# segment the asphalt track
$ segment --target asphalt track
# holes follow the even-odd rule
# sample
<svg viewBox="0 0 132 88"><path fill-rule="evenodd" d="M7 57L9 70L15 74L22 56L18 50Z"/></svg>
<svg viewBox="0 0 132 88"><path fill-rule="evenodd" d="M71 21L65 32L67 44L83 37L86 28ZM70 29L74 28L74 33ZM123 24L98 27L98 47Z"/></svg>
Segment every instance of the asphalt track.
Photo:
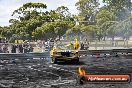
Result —
<svg viewBox="0 0 132 88"><path fill-rule="evenodd" d="M81 85L77 84L76 80L78 73L78 67L81 66L85 69L87 74L119 74L123 73L128 74L132 74L132 58L131 54L130 56L123 55L125 56L114 57L108 56L104 57L96 58L96 56L84 56L80 57L80 63L78 64L61 62L57 64L51 64L50 62L50 58L38 59L23 61L18 61L7 63L1 64L0 67L0 88L132 88L132 82L128 83L112 84L113 83L105 84L107 83L102 84L98 83L87 83L83 85Z"/></svg>

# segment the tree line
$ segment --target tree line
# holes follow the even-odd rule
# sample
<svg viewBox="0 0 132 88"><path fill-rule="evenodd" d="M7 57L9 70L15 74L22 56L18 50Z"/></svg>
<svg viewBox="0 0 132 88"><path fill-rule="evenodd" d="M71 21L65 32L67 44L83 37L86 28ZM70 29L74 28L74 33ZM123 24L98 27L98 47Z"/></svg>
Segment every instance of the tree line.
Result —
<svg viewBox="0 0 132 88"><path fill-rule="evenodd" d="M33 3L31 2L24 4L13 12L12 15L15 18L9 20L10 24L9 26L1 27L0 28L0 37L4 37L8 39L9 41L13 41L17 39L19 39L26 40L24 39L33 40L46 40L51 38L54 39L58 37L59 38L62 36L70 37L81 36L91 39L95 39L95 38L99 40L104 39L104 41L106 37L110 37L113 41L115 36L119 36L124 38L128 40L131 35L132 37L132 4L131 0L102 0L102 4L103 2L104 6L100 7L100 3L99 0L80 0L74 5L76 6L78 11L79 11L79 14L73 15L70 13L68 8L64 6L61 6L54 10L47 11L47 5L43 3Z"/></svg>

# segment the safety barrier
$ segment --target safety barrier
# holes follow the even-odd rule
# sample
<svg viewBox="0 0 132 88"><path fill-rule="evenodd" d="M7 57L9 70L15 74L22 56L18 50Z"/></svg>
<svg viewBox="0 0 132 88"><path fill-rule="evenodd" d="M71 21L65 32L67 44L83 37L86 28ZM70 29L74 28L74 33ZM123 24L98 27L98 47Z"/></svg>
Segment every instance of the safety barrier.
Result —
<svg viewBox="0 0 132 88"><path fill-rule="evenodd" d="M80 50L79 53L83 55L84 54L91 55L104 54L113 54L124 53L128 54L126 53L132 53L132 48L128 49L116 49L102 50Z"/></svg>
<svg viewBox="0 0 132 88"><path fill-rule="evenodd" d="M38 52L24 53L0 53L0 59L23 59L38 58L45 58L50 56L50 54L47 50L46 52ZM110 55L114 54L113 55L121 53L127 53L125 54L132 53L132 48L130 49L118 49L104 50L81 50L80 49L79 54L84 55L91 55L106 54L112 54Z"/></svg>
<svg viewBox="0 0 132 88"><path fill-rule="evenodd" d="M6 60L11 59L24 59L37 58L44 58L49 57L49 52L41 52L43 53L36 52L33 52L29 53L0 53L0 59L4 59L4 60L8 59Z"/></svg>

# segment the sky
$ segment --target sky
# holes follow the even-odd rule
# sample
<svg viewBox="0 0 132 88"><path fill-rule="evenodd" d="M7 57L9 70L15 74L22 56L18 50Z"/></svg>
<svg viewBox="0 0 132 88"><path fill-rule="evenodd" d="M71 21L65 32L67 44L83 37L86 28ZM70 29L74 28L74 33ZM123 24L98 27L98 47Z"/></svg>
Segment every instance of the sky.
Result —
<svg viewBox="0 0 132 88"><path fill-rule="evenodd" d="M9 24L9 19L12 18L11 14L12 14L14 10L18 9L20 7L24 4L30 2L37 2L44 3L48 6L47 9L48 10L53 10L60 6L63 6L61 5L68 7L70 12L73 14L77 14L78 12L78 11L75 6L75 3L80 0L0 0L0 26L8 26Z"/></svg>
<svg viewBox="0 0 132 88"><path fill-rule="evenodd" d="M17 9L24 4L30 2L40 2L44 3L48 6L47 9L48 10L53 10L60 6L64 5L64 6L68 7L70 12L73 14L77 14L78 12L75 6L75 3L79 0L0 0L0 26L8 26L9 24L9 19L12 18L11 15L13 11Z"/></svg>

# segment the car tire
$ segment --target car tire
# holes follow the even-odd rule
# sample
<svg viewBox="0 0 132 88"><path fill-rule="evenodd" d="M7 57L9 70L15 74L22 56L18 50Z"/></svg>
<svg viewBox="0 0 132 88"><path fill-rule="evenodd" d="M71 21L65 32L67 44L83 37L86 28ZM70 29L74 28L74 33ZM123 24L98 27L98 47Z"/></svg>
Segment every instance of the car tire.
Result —
<svg viewBox="0 0 132 88"><path fill-rule="evenodd" d="M77 57L77 59L73 62L76 64L80 63L79 62L79 57Z"/></svg>
<svg viewBox="0 0 132 88"><path fill-rule="evenodd" d="M81 76L77 78L77 84L81 85L86 84L86 80L87 81L85 77L83 76Z"/></svg>
<svg viewBox="0 0 132 88"><path fill-rule="evenodd" d="M52 63L56 64L57 63L57 59L56 58L52 58Z"/></svg>

